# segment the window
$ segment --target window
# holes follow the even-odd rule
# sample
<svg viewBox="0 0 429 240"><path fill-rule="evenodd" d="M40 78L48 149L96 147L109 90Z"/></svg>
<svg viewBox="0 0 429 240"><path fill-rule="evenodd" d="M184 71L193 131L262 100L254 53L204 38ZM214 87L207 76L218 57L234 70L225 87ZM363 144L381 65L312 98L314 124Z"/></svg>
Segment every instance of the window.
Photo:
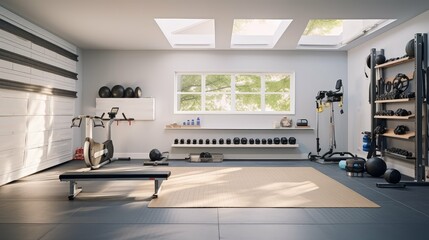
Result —
<svg viewBox="0 0 429 240"><path fill-rule="evenodd" d="M175 113L233 114L254 114L269 113L294 114L294 73L230 73L226 74L222 73L176 73L175 88Z"/></svg>
<svg viewBox="0 0 429 240"><path fill-rule="evenodd" d="M322 47L339 48L346 45L351 42L354 41L363 36L368 35L395 21L395 19L311 19L308 23L299 41L299 46L304 47Z"/></svg>

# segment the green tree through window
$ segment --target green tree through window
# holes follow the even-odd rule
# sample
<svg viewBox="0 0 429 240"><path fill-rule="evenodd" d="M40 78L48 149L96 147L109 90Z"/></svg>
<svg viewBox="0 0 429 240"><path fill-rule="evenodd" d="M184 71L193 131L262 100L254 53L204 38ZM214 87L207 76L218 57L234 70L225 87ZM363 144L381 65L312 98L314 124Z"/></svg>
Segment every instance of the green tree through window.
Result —
<svg viewBox="0 0 429 240"><path fill-rule="evenodd" d="M293 106L294 102L292 88L292 84L294 80L294 75L289 73L274 74L270 73L246 74L248 73L222 74L187 74L181 73L176 75L177 86L176 90L177 112L223 113L257 113L268 112L273 113L277 112L282 113L293 113Z"/></svg>

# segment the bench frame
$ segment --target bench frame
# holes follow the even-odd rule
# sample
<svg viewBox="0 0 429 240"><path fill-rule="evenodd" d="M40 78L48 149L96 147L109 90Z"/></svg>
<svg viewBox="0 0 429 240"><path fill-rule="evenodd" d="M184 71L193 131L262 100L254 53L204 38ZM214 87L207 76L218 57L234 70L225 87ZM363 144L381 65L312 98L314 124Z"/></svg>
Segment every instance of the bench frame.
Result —
<svg viewBox="0 0 429 240"><path fill-rule="evenodd" d="M128 177L123 175L123 172L117 175L121 177L113 177L117 173L111 172L107 172L105 177L99 174L95 177L91 176L91 172L77 173L83 175L77 176L67 176L67 174L74 174L71 172L67 172L59 176L60 181L69 181L69 191L68 200L72 200L82 191L82 187L78 186L77 181L98 181L121 180L154 180L154 193L151 198L157 198L161 190L163 180L167 180L170 175L170 172L159 172L162 173L168 173L168 176L164 177L145 177L142 171L139 175L141 176L132 176Z"/></svg>

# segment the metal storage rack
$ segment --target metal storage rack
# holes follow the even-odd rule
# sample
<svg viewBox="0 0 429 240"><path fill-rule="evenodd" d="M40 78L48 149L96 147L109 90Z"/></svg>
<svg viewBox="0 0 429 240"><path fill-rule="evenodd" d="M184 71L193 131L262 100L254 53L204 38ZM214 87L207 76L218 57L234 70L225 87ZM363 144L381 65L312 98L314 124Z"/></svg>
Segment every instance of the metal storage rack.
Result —
<svg viewBox="0 0 429 240"><path fill-rule="evenodd" d="M414 37L414 58L406 57L384 63L377 66L375 61L377 54L376 49L372 48L370 54L371 64L371 72L370 76L371 84L370 92L371 114L371 131L372 145L367 157L373 157L379 154L384 157L389 157L404 161L412 162L414 165L414 180L396 184L382 183L377 184L378 187L394 187L417 186L429 186L429 182L426 182L425 173L425 168L428 164L428 144L427 140L428 136L428 119L427 117L428 107L426 99L429 93L427 52L428 42L427 34L417 33ZM415 98L392 99L386 100L376 100L377 97L385 93L385 89L383 88L382 81L392 81L392 79L386 78L388 71L395 71L395 68L410 62L414 62L414 73L405 75L412 75L409 82L410 86L415 93ZM412 115L406 117L394 116L382 116L376 115L377 110L385 110L399 105L404 104L409 107L414 107ZM412 143L412 147L413 157L407 157L386 151L388 145L401 146L400 141L408 141ZM403 135L397 135L393 133L392 127L395 121L406 121L410 127L410 131ZM387 132L383 134L377 134L374 130L380 123L387 127ZM377 53L384 55L384 50L382 49Z"/></svg>

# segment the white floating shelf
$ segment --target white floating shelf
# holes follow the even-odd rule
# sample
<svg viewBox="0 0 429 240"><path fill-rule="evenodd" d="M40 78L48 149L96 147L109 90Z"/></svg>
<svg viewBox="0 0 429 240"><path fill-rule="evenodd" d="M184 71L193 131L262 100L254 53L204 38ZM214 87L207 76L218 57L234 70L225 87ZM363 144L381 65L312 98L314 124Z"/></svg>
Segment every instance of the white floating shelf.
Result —
<svg viewBox="0 0 429 240"><path fill-rule="evenodd" d="M298 148L300 144L215 144L217 145L209 144L172 144L172 147L179 148Z"/></svg>
<svg viewBox="0 0 429 240"><path fill-rule="evenodd" d="M185 126L181 127L171 128L167 127L164 129L169 130L314 130L314 128L306 127L302 127L282 128L237 128L232 128L212 127L186 127Z"/></svg>
<svg viewBox="0 0 429 240"><path fill-rule="evenodd" d="M127 118L134 118L134 120L155 120L155 98L96 98L96 115L100 117L103 113L107 114L110 111L112 107L119 107L119 111L117 117L122 119L122 113L124 113ZM106 114L105 117L109 117Z"/></svg>

